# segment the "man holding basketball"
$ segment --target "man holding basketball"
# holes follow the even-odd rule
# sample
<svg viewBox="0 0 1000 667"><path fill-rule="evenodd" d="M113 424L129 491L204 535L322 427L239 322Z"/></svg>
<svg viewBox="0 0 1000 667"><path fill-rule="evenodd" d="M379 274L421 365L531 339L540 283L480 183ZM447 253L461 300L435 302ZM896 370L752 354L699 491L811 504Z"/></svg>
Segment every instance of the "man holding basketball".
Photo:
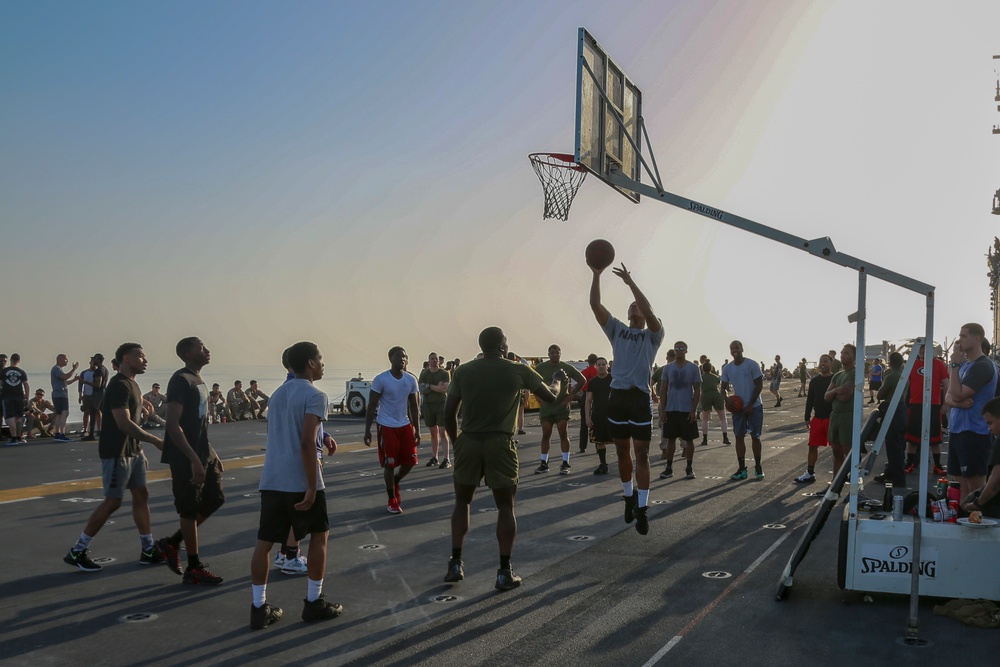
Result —
<svg viewBox="0 0 1000 667"><path fill-rule="evenodd" d="M762 447L760 438L763 424L763 408L760 396L763 385L763 376L760 366L755 362L744 357L742 343L735 339L729 346L734 361L724 366L721 377L721 388L724 398L728 396L730 386L743 402L744 409L733 413L733 431L736 438L736 453L738 461L738 470L729 477L734 481L749 479L745 459L746 446L745 439L748 430L751 436L752 450L755 461L755 476L759 481L764 478L761 463Z"/></svg>
<svg viewBox="0 0 1000 667"><path fill-rule="evenodd" d="M652 419L650 389L650 376L653 363L664 334L660 320L656 318L648 301L635 283L624 264L612 270L630 289L635 300L629 305L627 325L612 316L601 302L600 275L613 259L613 249L605 258L591 258L588 252L588 264L593 272L590 300L592 310L612 345L614 365L608 408L609 429L616 447L625 503L624 520L628 525L634 521L637 532L643 536L650 530L647 516L650 473L648 450L652 434ZM633 450L635 457L634 471L637 490L633 488Z"/></svg>

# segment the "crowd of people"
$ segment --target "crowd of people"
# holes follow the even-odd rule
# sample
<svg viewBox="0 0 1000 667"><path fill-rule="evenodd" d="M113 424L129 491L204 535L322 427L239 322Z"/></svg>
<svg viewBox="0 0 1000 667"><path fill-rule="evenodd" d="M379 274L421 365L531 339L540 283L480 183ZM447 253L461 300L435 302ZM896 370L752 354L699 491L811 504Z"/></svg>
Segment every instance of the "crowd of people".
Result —
<svg viewBox="0 0 1000 667"><path fill-rule="evenodd" d="M67 355L61 353L56 356L55 364L50 370L51 400L46 399L46 390L40 387L31 392L27 373L20 367L21 357L17 353L10 355L0 354L0 394L4 427L7 431L6 446L26 445L29 439L50 438L60 442L73 442L66 430L70 409L70 385L76 384L76 399L82 415L81 441L96 441L102 425L101 403L112 372L117 372L119 362L113 358L111 373L106 366L104 354L98 353L92 356L86 369L78 373L79 362L70 363ZM250 380L248 389L244 389L241 380L236 380L228 392L223 392L218 383L213 384L207 398L207 409L210 423L265 419L270 396L259 388L257 380ZM154 381L149 392L141 395L141 415L143 428L165 428L168 397Z"/></svg>
<svg viewBox="0 0 1000 667"><path fill-rule="evenodd" d="M529 394L540 402L541 441L537 474L547 474L553 433L559 438L562 475L572 474L569 423L573 401L581 402L580 452L593 443L600 461L594 475L610 474L607 449L613 444L624 504L623 521L647 536L654 413L659 418L662 479L672 478L678 439L687 479L694 478L695 442L707 445L711 413L717 414L723 445L735 444L736 470L728 478L735 482L750 479L746 440L749 434L754 479L763 480L761 435L764 421L764 382L780 408L782 379L797 376L809 430L807 470L796 482L813 483L819 447L830 445L836 468L844 461L853 441L856 351L851 343L821 356L812 378L803 359L794 375L785 370L777 354L771 367L745 357L742 342L734 340L719 371L704 354L695 364L684 341L675 341L662 368L653 368L665 331L625 265L611 270L633 294L625 322L614 317L601 302L601 269L593 269L590 306L610 344L612 361L592 353L582 371L562 361L560 345L549 346L548 359L533 367L509 351L503 329L490 326L479 335L480 355L470 363L448 362L432 351L418 376L408 371L408 352L399 345L388 350L389 368L373 378L364 425L363 444L377 447L389 513L403 514L400 483L418 462L417 449L425 426L431 437L430 467L453 468L455 503L451 518L451 552L444 579L451 584L465 579L463 551L474 493L485 479L497 509L498 565L494 588L507 591L522 584L510 563L517 531L514 505L519 479L517 436L524 433L523 410ZM238 380L225 396L217 383L210 392L200 374L211 354L199 337L179 340L175 351L185 366L172 375L165 393L156 384L143 396L136 381L148 364L140 344L125 343L116 350L111 377L97 354L83 373L61 353L51 371L52 403L39 389L29 402L27 378L16 354L2 362L3 406L12 437L21 442L26 424L48 426L54 439L64 439L69 385L79 383L78 400L88 416L86 440L98 432L104 499L94 510L63 561L86 573L103 569L88 556L91 542L130 491L142 565L165 564L187 584L216 585L224 581L199 558L199 531L226 500L221 480L224 465L208 440L208 423L218 420L268 418L267 445L260 483L260 523L251 561L251 627L259 630L281 619L283 611L266 600L271 549L280 544L275 563L283 572L308 574L302 620L319 621L338 617L344 607L323 598L329 524L322 471L324 455L333 455L338 445L323 429L330 401L314 384L324 376L323 357L315 343L300 342L285 350L282 360L289 376L269 397L252 381L246 391ZM964 324L948 361L933 359L930 423L935 474L949 474L961 487L963 511L1000 515L1000 447L990 434L1000 434L997 370L980 324ZM924 397L922 356L915 360L909 378L902 378L903 357L893 352L885 369L877 359L868 366L869 401L885 405L902 382L909 382L908 410L886 420L888 464L880 478L905 487L905 475L915 469ZM179 526L173 534L157 540L152 535L142 442L153 443L170 469ZM939 460L941 427L951 428L948 462ZM46 420L24 421L28 402L52 415ZM298 541L309 536L308 556L301 554ZM180 546L186 547L187 566L180 564ZM163 426L163 437L146 429Z"/></svg>

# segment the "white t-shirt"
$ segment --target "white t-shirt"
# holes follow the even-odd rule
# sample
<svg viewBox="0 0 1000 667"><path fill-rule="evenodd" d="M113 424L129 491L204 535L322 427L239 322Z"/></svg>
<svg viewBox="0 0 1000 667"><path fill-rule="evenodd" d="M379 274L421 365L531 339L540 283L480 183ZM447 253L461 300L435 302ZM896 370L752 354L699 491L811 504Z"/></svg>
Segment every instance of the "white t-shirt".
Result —
<svg viewBox="0 0 1000 667"><path fill-rule="evenodd" d="M400 379L395 378L390 371L384 371L375 377L372 383L371 390L380 394L380 399L377 409L376 423L380 425L395 428L402 427L411 423L408 414L408 397L418 391L417 380L411 373L404 371Z"/></svg>
<svg viewBox="0 0 1000 667"><path fill-rule="evenodd" d="M654 333L647 328L640 329L632 328L610 315L603 329L612 346L614 367L611 388L623 390L637 388L648 394L653 362L664 336L662 327Z"/></svg>
<svg viewBox="0 0 1000 667"><path fill-rule="evenodd" d="M729 383L733 392L743 400L745 406L754 392L756 379L763 377L760 366L756 361L744 357L742 363L738 364L731 362L722 368L721 381ZM759 395L753 407L763 404Z"/></svg>
<svg viewBox="0 0 1000 667"><path fill-rule="evenodd" d="M306 379L291 379L275 390L268 405L267 441L264 465L258 490L268 490L288 492L303 492L307 490L307 481L301 453L301 439L305 414L316 415L323 421L328 413L328 400L326 395ZM317 490L325 488L322 476L317 473Z"/></svg>

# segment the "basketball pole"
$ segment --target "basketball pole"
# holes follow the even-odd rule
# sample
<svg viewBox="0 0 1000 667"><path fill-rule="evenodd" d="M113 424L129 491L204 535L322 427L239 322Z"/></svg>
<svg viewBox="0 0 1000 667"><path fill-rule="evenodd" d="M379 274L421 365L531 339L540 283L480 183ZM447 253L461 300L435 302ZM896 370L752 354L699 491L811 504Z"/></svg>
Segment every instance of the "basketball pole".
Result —
<svg viewBox="0 0 1000 667"><path fill-rule="evenodd" d="M837 265L858 271L858 310L849 317L849 322L857 324L855 371L855 402L853 420L849 517L851 523L856 525L859 519L857 511L860 473L860 438L864 380L864 329L866 298L866 280L869 275L916 293L925 297L925 368L933 361L932 342L935 287L910 277L837 251L829 237L808 240L658 188L643 184L629 178L613 165L607 179L613 185L771 240L796 248ZM920 545L923 514L920 509L926 506L928 483L926 474L921 474L918 497L918 519L913 522L910 608L906 623L906 643L919 644L919 620L918 616ZM932 373L924 373L924 386L923 425L921 431L921 471L927 470L929 455L929 422ZM848 530L848 559L851 563L855 554L857 530ZM847 576L854 570L850 567Z"/></svg>

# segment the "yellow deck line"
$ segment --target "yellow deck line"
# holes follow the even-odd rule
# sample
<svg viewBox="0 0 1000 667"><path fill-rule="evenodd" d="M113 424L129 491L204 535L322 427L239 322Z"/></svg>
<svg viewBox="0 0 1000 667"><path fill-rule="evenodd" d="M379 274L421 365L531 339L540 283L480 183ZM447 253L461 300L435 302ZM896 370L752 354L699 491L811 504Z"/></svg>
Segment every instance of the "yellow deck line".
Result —
<svg viewBox="0 0 1000 667"><path fill-rule="evenodd" d="M97 477L4 490L0 490L0 503L24 500L28 499L103 488L102 477ZM223 460L224 469L229 470L257 466L263 464L264 454ZM170 478L170 472L168 468L147 471L147 482L154 482ZM348 443L338 446L338 453L344 453L367 450L363 443Z"/></svg>

